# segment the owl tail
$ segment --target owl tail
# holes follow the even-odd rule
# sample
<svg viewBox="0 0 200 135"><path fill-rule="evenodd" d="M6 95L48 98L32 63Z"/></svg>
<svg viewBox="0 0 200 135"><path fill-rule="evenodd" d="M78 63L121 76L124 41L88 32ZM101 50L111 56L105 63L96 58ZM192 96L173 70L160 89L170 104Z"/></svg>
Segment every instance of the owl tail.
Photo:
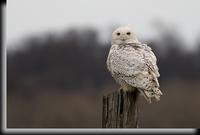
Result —
<svg viewBox="0 0 200 135"><path fill-rule="evenodd" d="M156 87L157 88L154 88L152 89L155 94L156 95L160 96L163 95L163 94L160 89Z"/></svg>
<svg viewBox="0 0 200 135"><path fill-rule="evenodd" d="M152 91L139 89L139 90L147 101L150 103L152 103L152 100L156 102L158 102L160 99L161 94L162 96L162 92L157 88L153 89Z"/></svg>

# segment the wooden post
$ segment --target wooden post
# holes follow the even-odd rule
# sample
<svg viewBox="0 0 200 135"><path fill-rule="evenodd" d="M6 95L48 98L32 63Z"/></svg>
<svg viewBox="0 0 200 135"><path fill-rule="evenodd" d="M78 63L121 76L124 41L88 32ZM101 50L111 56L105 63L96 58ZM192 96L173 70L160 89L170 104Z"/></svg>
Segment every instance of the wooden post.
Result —
<svg viewBox="0 0 200 135"><path fill-rule="evenodd" d="M137 90L129 92L125 92L121 90L119 91L120 90L116 91L107 95L108 96L103 96L103 107L102 126L104 128L137 128L138 126L138 108L137 106L138 92Z"/></svg>

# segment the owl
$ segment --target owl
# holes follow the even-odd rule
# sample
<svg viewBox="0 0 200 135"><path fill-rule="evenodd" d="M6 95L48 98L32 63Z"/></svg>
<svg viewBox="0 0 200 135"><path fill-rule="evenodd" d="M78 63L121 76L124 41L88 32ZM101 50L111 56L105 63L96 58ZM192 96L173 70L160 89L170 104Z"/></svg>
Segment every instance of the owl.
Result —
<svg viewBox="0 0 200 135"><path fill-rule="evenodd" d="M153 101L159 101L162 94L161 90L159 88L160 86L158 80L159 75L160 77L159 70L157 64L157 59L151 48L145 44L139 42L134 32L130 28L126 26L124 26L117 28L112 34L111 46L107 59L107 68L110 73L115 80L121 87L120 89L124 90L125 91L129 91L136 90L144 96L147 101L151 103Z"/></svg>

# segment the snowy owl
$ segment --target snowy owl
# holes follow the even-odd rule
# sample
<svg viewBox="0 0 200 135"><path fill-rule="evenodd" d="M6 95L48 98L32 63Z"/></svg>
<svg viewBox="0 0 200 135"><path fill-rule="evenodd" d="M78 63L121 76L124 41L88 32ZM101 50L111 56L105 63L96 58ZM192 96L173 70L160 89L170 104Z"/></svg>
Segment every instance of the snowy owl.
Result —
<svg viewBox="0 0 200 135"><path fill-rule="evenodd" d="M110 49L107 60L107 67L112 76L121 87L124 91L130 91L135 89L135 88L144 96L147 101L151 103L153 101L159 101L162 94L162 93L159 88L160 87L159 85L158 78L160 75L158 71L157 62L156 56L155 55L152 51L150 47L145 44L139 42L135 34L129 27L125 26L116 29L112 34L111 48Z"/></svg>

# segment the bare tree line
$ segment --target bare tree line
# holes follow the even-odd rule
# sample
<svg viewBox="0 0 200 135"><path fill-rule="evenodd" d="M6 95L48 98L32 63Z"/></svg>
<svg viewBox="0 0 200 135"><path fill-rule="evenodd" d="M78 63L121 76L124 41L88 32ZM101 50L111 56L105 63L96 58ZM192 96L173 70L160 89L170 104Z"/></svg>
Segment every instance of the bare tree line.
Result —
<svg viewBox="0 0 200 135"><path fill-rule="evenodd" d="M49 88L61 89L74 88L81 88L84 84L89 82L91 84L95 87L100 87L109 83L111 83L112 79L106 68L105 63L110 46L110 42L102 43L98 40L99 35L97 30L93 29L78 30L72 29L62 35L50 34L45 37L40 38L32 37L22 43L25 45L20 49L13 51L7 52L7 84L8 92L21 91L34 91L38 88L48 89ZM188 52L181 48L182 41L171 33L166 31L160 41L155 40L147 42L152 48L158 58L158 63L160 70L161 77L160 80L165 81L168 79L174 79L174 78L195 80L200 79L200 43L197 43L197 49L192 52ZM166 46L163 50L162 46Z"/></svg>

